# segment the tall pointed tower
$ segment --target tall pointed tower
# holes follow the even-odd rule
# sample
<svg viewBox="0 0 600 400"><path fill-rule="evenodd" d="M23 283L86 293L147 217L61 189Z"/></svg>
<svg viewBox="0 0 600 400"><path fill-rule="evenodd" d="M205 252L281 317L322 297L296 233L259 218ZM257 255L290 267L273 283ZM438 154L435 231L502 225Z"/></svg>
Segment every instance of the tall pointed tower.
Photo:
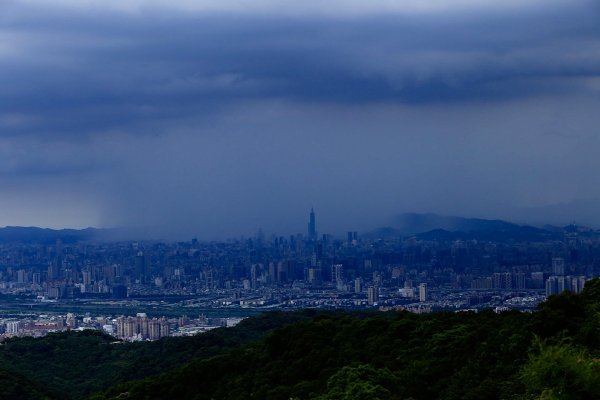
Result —
<svg viewBox="0 0 600 400"><path fill-rule="evenodd" d="M315 215L314 210L315 209L311 208L310 217L308 225L308 240L313 242L317 240L316 223Z"/></svg>

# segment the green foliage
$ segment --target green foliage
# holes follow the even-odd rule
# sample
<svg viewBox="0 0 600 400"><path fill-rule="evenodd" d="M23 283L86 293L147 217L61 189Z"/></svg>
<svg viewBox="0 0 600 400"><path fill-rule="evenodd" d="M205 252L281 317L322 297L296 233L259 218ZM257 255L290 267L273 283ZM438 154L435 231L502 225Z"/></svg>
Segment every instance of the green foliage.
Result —
<svg viewBox="0 0 600 400"><path fill-rule="evenodd" d="M382 313L358 316L344 313L321 314L310 320L302 321L274 331L257 344L243 347L230 353L208 359L199 360L171 373L111 389L101 398L114 399L127 392L132 399L161 399L170 396L176 398L209 399L255 398L266 399L338 399L371 398L390 399L405 398L426 399L499 399L526 392L518 377L519 369L527 359L527 350L532 339L531 330L532 316L528 314L483 312L479 314L469 313L443 313L421 316L404 313Z"/></svg>
<svg viewBox="0 0 600 400"><path fill-rule="evenodd" d="M582 325L578 337L583 344L594 351L600 351L600 277L587 282L581 295L583 301L585 306L586 314L585 322Z"/></svg>
<svg viewBox="0 0 600 400"><path fill-rule="evenodd" d="M536 313L536 324L535 328L542 338L546 338L563 335L568 336L575 336L585 321L586 313L585 304L582 297L571 292L567 291L557 295L550 296L546 302L540 304Z"/></svg>
<svg viewBox="0 0 600 400"><path fill-rule="evenodd" d="M10 340L0 347L0 385L4 368L7 377L15 376L12 394L1 398L73 399L86 397L97 400L112 399L262 399L266 400L313 399L381 399L458 400L577 399L600 398L598 361L600 334L599 280L589 281L582 295L567 293L551 297L536 313L504 312L456 313L444 312L422 315L399 312L275 312L247 319L234 328L216 330L190 338L169 338L151 343L115 343L113 338L96 332L54 334L41 339L23 338ZM20 396L14 391L25 385L34 392Z"/></svg>
<svg viewBox="0 0 600 400"><path fill-rule="evenodd" d="M165 338L155 342L133 343L120 342L112 337L97 331L69 332L53 333L41 338L15 338L5 341L0 348L0 367L31 380L39 383L56 394L55 398L66 399L83 397L91 393L104 390L111 386L133 380L137 380L178 368L182 365L195 359L209 357L257 340L273 329L301 320L309 318L315 313L292 313L274 312L255 317L244 321L234 328L219 328L201 335L179 338ZM19 398L2 396L1 398Z"/></svg>
<svg viewBox="0 0 600 400"><path fill-rule="evenodd" d="M582 291L581 296L584 302L589 305L600 305L600 278L596 278L588 281L585 284L584 290Z"/></svg>
<svg viewBox="0 0 600 400"><path fill-rule="evenodd" d="M571 338L575 344L584 346L594 351L600 350L600 278L596 278L586 282L583 292L579 295L567 291L550 297L547 301L541 304L535 314L534 330L542 339L552 339Z"/></svg>
<svg viewBox="0 0 600 400"><path fill-rule="evenodd" d="M0 398L5 399L34 400L51 400L55 395L42 386L16 373L4 370L0 370Z"/></svg>
<svg viewBox="0 0 600 400"><path fill-rule="evenodd" d="M387 369L376 369L370 365L360 364L362 365L344 367L334 374L327 382L327 392L318 398L318 400L382 400L399 398L393 395L398 382L396 377Z"/></svg>
<svg viewBox="0 0 600 400"><path fill-rule="evenodd" d="M576 349L567 343L549 345L536 338L529 360L521 372L521 376L529 391L534 394L540 399L573 400L596 399L600 398L600 361L589 357L585 351Z"/></svg>

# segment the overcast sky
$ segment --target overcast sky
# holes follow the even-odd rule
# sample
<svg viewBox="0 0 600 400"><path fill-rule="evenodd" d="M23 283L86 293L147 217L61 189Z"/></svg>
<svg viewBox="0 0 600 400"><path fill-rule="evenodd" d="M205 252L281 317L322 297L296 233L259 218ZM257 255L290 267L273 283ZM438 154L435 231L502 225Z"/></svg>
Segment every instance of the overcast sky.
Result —
<svg viewBox="0 0 600 400"><path fill-rule="evenodd" d="M205 239L254 234L261 227L267 234L305 232L311 205L315 207L319 232L362 231L391 223L395 214L414 211L512 220L527 223L575 221L600 226L600 3L596 1L374 0L231 1L133 0L0 0L0 224L54 227L143 227L158 237Z"/></svg>

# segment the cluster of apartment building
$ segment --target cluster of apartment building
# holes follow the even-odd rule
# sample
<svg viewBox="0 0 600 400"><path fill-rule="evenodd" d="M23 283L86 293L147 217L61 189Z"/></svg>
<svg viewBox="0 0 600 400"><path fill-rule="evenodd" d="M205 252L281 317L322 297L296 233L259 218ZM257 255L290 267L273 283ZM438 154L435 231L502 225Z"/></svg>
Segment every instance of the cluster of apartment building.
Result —
<svg viewBox="0 0 600 400"><path fill-rule="evenodd" d="M116 329L115 336L120 339L136 340L159 340L160 338L170 336L170 324L166 317L156 318L149 318L145 313L138 313L136 317L129 317L121 316L116 319Z"/></svg>
<svg viewBox="0 0 600 400"><path fill-rule="evenodd" d="M586 280L587 280L585 276L550 276L546 281L545 285L546 291L546 296L558 294L564 291L570 291L574 293L581 293L585 285Z"/></svg>

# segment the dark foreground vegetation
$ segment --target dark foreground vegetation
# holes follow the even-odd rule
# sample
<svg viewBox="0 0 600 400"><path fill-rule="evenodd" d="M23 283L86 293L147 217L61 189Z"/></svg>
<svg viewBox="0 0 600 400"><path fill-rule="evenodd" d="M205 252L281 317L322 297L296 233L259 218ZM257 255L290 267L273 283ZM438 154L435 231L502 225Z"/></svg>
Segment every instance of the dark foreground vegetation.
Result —
<svg viewBox="0 0 600 400"><path fill-rule="evenodd" d="M567 293L552 297L533 314L515 312L439 313L416 315L403 312L378 313L372 312L358 313L306 311L290 313L276 312L247 319L234 328L220 329L191 338L171 338L151 343L115 343L114 338L95 332L53 334L41 339L13 339L0 346L0 382L3 398L30 399L311 399L600 399L600 280L589 281L582 295Z"/></svg>

